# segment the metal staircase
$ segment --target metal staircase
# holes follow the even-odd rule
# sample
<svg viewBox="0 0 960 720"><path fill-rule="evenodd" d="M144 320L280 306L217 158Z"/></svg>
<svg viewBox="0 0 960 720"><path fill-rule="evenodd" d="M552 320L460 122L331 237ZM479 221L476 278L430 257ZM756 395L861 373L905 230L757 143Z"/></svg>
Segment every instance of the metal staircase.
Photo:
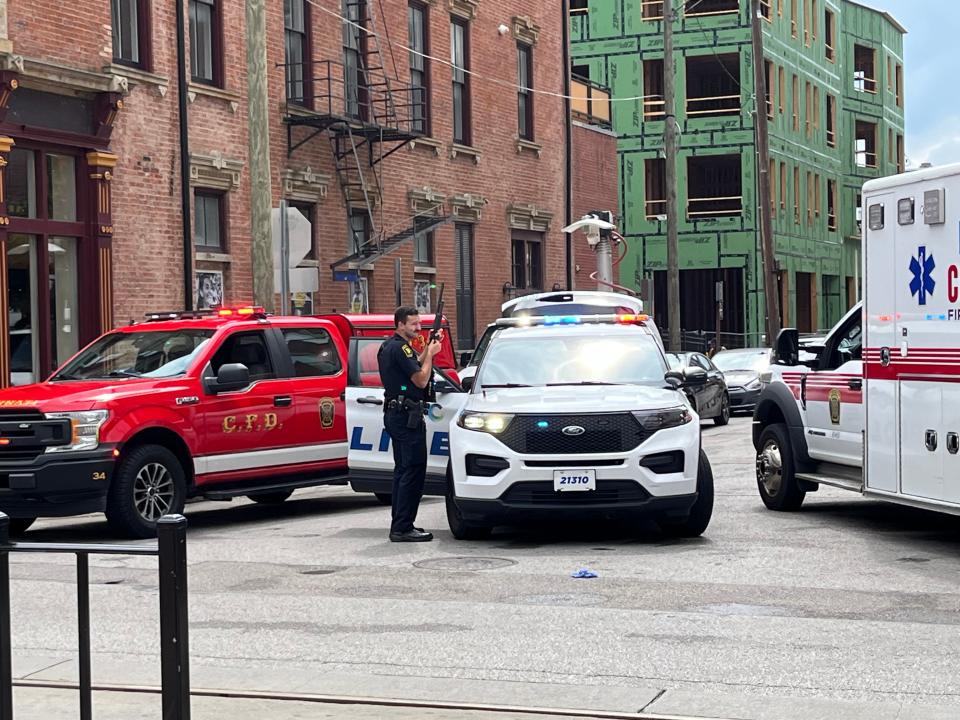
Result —
<svg viewBox="0 0 960 720"><path fill-rule="evenodd" d="M383 0L344 0L342 14L352 22L343 21L346 50L343 61L326 60L308 64L314 72L302 74L311 84L314 111L308 112L289 102L286 118L289 155L324 131L328 134L338 179L347 212L347 223L351 237L348 254L331 265L332 270L347 264L354 266L370 264L415 237L449 221L446 217L408 217L402 223L399 232L388 232L384 212L382 174L383 160L423 133L416 130L417 89L400 82L391 46L393 78L388 71L371 3L377 2L383 17ZM365 232L355 230L354 217L364 216Z"/></svg>

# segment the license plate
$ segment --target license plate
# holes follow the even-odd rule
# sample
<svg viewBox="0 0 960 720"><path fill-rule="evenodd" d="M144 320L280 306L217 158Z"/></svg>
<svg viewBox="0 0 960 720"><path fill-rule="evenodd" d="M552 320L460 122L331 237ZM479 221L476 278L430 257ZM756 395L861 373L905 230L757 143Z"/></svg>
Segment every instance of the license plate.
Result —
<svg viewBox="0 0 960 720"><path fill-rule="evenodd" d="M554 488L556 492L579 491L592 491L596 490L596 471L592 469L574 469L570 470L558 470L554 471Z"/></svg>

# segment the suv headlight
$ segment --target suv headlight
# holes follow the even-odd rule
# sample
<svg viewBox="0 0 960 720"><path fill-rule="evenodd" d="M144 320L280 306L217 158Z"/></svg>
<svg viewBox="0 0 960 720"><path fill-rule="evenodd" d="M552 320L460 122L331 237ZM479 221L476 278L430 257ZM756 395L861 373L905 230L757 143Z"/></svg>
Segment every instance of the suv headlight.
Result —
<svg viewBox="0 0 960 720"><path fill-rule="evenodd" d="M457 422L458 426L467 429L494 434L498 434L504 431L513 418L513 415L466 411L460 415Z"/></svg>
<svg viewBox="0 0 960 720"><path fill-rule="evenodd" d="M756 377L750 382L745 386L745 389L750 390L755 390L761 388L763 383L760 377Z"/></svg>
<svg viewBox="0 0 960 720"><path fill-rule="evenodd" d="M679 406L665 409L648 411L636 411L632 413L645 430L653 432L664 429L685 425L693 420L693 415L688 407Z"/></svg>
<svg viewBox="0 0 960 720"><path fill-rule="evenodd" d="M96 449L100 443L99 432L101 427L109 416L108 410L92 410L90 411L46 413L45 418L50 419L65 419L70 421L72 433L70 443L66 445L47 447L46 452L51 453L92 450Z"/></svg>

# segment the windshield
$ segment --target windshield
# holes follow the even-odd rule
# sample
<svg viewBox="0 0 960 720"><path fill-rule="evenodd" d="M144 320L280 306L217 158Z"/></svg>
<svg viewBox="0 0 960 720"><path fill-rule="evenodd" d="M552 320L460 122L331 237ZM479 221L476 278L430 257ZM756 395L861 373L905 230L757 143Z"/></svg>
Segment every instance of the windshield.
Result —
<svg viewBox="0 0 960 720"><path fill-rule="evenodd" d="M173 331L117 332L106 335L96 341L54 375L51 380L78 380L126 377L169 378L184 374L190 364L206 345L213 334L213 330L179 330Z"/></svg>
<svg viewBox="0 0 960 720"><path fill-rule="evenodd" d="M712 358L714 365L722 371L748 370L760 373L765 371L770 367L769 350L722 351Z"/></svg>
<svg viewBox="0 0 960 720"><path fill-rule="evenodd" d="M593 336L500 338L491 343L479 371L479 387L602 384L663 384L666 366L658 347L648 336L638 335L630 337L614 338Z"/></svg>

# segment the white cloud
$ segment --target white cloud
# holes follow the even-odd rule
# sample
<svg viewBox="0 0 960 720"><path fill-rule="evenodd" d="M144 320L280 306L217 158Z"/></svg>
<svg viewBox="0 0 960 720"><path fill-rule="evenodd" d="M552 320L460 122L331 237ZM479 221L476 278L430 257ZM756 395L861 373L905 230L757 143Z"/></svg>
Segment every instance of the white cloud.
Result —
<svg viewBox="0 0 960 720"><path fill-rule="evenodd" d="M906 153L910 167L917 167L926 161L938 166L952 163L960 162L960 115L946 115L937 123L921 134L910 133L910 125L907 126L908 135Z"/></svg>

